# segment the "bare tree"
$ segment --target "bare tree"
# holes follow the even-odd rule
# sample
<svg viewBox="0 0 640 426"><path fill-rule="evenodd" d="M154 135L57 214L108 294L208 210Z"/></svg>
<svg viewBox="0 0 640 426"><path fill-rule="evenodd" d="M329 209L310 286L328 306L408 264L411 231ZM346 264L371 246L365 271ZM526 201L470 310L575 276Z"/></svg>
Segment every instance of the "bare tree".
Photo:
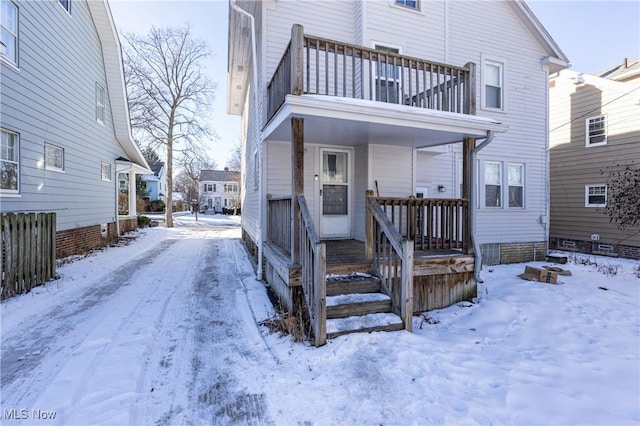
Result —
<svg viewBox="0 0 640 426"><path fill-rule="evenodd" d="M217 166L215 161L208 158L205 152L198 146L194 145L182 151L179 159L179 163L181 168L182 184L183 188L181 190L187 190L187 193L182 193L189 198L189 202L198 196L198 184L201 170L209 169L214 170Z"/></svg>
<svg viewBox="0 0 640 426"><path fill-rule="evenodd" d="M142 151L142 153L144 157L147 161L149 165L153 164L154 163L160 162L161 160L158 154L155 149L154 149L150 146L146 146Z"/></svg>
<svg viewBox="0 0 640 426"><path fill-rule="evenodd" d="M231 151L231 157L227 161L227 166L229 170L236 171L241 171L241 147L239 141Z"/></svg>
<svg viewBox="0 0 640 426"><path fill-rule="evenodd" d="M123 53L132 127L137 140L151 148L166 147L167 186L166 227L172 227L172 201L174 149L197 144L213 136L213 132L207 125L206 113L213 99L216 86L202 71L202 62L210 56L211 52L203 41L193 38L189 26L176 28L152 28L147 35L124 34L125 43Z"/></svg>

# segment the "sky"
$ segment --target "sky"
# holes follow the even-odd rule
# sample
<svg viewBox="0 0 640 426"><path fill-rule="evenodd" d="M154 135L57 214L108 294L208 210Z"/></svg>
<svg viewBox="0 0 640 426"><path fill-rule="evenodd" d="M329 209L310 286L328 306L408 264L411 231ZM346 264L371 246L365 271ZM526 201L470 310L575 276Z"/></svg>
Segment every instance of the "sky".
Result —
<svg viewBox="0 0 640 426"><path fill-rule="evenodd" d="M560 1L531 0L526 2L569 59L574 70L590 73L621 63L625 57L630 58L640 57L640 1L582 1L578 0ZM121 31L145 34L153 25L161 27L190 24L196 36L206 41L215 54L206 65L211 77L218 85L214 109L211 118L219 139L208 143L210 155L220 167L224 166L234 145L240 141L240 117L226 115L227 45L228 0L181 1L169 0L111 0L110 5L117 28Z"/></svg>
<svg viewBox="0 0 640 426"><path fill-rule="evenodd" d="M179 425L238 425L261 424L290 425L636 425L640 424L640 261L565 253L571 261L562 267L572 275L559 275L558 284L522 280L523 263L483 268L479 299L413 316L413 332L399 331L349 334L332 339L319 349L273 332L258 323L273 317L274 311L262 282L256 280L254 270L242 245L239 217L203 215L180 214L175 217L175 228L157 227L138 231L129 243L99 251L58 268L59 279L1 303L2 365L0 404L3 425ZM543 262L530 262L525 265L542 267Z"/></svg>

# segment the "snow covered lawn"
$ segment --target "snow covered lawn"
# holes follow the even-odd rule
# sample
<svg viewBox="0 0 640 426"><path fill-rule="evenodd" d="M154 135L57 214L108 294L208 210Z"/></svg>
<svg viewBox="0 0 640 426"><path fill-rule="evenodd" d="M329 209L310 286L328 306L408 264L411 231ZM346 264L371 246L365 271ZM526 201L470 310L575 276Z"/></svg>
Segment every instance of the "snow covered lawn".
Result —
<svg viewBox="0 0 640 426"><path fill-rule="evenodd" d="M607 276L588 265L565 265L574 275L559 277L559 285L525 281L516 276L524 271L524 264L497 266L483 269L482 299L414 317L414 332L351 334L334 339L317 349L271 333L256 324L274 313L262 283L257 282L240 241L239 219L235 217L179 215L174 229L155 228L144 230L129 245L108 249L59 268L60 280L2 304L1 414L2 424L284 424L474 424L549 425L582 424L619 425L640 423L640 280L633 273L639 262L590 257L601 264L620 265L616 276Z"/></svg>

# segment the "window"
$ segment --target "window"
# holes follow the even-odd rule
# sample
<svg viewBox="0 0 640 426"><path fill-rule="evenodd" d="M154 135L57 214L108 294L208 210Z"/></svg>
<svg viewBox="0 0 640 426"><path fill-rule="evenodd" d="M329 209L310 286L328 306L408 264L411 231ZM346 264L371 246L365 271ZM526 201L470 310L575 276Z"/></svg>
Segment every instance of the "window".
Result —
<svg viewBox="0 0 640 426"><path fill-rule="evenodd" d="M224 191L225 193L230 192L237 192L237 184L224 184Z"/></svg>
<svg viewBox="0 0 640 426"><path fill-rule="evenodd" d="M586 146L588 147L593 146L604 145L607 143L606 120L606 116L601 116L597 117L593 117L586 120L586 133L587 131Z"/></svg>
<svg viewBox="0 0 640 426"><path fill-rule="evenodd" d="M399 49L380 45L374 45L374 49L382 52L378 57L376 71L375 83L376 101L392 103L398 103L400 90L399 71L399 67L394 65L395 61L393 56L389 56L384 54L400 54Z"/></svg>
<svg viewBox="0 0 640 426"><path fill-rule="evenodd" d="M501 196L502 168L500 162L485 162L484 168L485 186L485 207L502 207Z"/></svg>
<svg viewBox="0 0 640 426"><path fill-rule="evenodd" d="M60 4L66 11L70 13L71 1L72 0L58 0Z"/></svg>
<svg viewBox="0 0 640 426"><path fill-rule="evenodd" d="M395 4L398 5L413 9L419 10L419 1L417 0L394 0Z"/></svg>
<svg viewBox="0 0 640 426"><path fill-rule="evenodd" d="M1 3L0 8L0 40L4 45L5 52L2 56L17 65L18 35L18 8L11 0L0 0Z"/></svg>
<svg viewBox="0 0 640 426"><path fill-rule="evenodd" d="M103 87L96 82L96 119L99 123L104 124L105 118L105 91Z"/></svg>
<svg viewBox="0 0 640 426"><path fill-rule="evenodd" d="M18 134L2 129L1 134L0 157L0 190L4 193L19 193L19 175L20 171L19 164L19 139Z"/></svg>
<svg viewBox="0 0 640 426"><path fill-rule="evenodd" d="M484 107L489 108L502 110L504 102L503 101L503 64L498 62L486 61L484 64L484 71L483 75L484 79L483 91L484 99Z"/></svg>
<svg viewBox="0 0 640 426"><path fill-rule="evenodd" d="M204 184L204 192L214 192L215 190L215 184Z"/></svg>
<svg viewBox="0 0 640 426"><path fill-rule="evenodd" d="M213 184L212 188L212 192L217 192L217 184Z"/></svg>
<svg viewBox="0 0 640 426"><path fill-rule="evenodd" d="M64 171L64 149L58 146L47 143L45 143L45 169L49 170L60 171Z"/></svg>
<svg viewBox="0 0 640 426"><path fill-rule="evenodd" d="M509 207L511 208L524 207L524 164L510 164L508 166L508 177Z"/></svg>
<svg viewBox="0 0 640 426"><path fill-rule="evenodd" d="M101 172L102 180L105 181L110 181L112 180L111 173L111 164L103 162L101 164Z"/></svg>
<svg viewBox="0 0 640 426"><path fill-rule="evenodd" d="M605 207L607 202L607 185L585 185L585 207Z"/></svg>

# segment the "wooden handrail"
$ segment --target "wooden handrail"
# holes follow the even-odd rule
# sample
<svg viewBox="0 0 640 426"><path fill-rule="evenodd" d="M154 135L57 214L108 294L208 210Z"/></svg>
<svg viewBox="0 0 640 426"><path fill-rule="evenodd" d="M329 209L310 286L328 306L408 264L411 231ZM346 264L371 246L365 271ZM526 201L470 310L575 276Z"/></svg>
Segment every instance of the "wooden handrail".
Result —
<svg viewBox="0 0 640 426"><path fill-rule="evenodd" d="M366 191L366 234L365 249L367 256L372 262L372 270L381 277L382 289L390 296L393 310L401 317L406 330L412 331L413 303L413 255L414 249L412 241L404 239L377 202L373 195L373 191Z"/></svg>
<svg viewBox="0 0 640 426"><path fill-rule="evenodd" d="M314 335L316 347L326 344L326 245L320 241L304 196L300 195L295 197L299 207L300 223L301 230L300 235L300 250L301 282L307 309Z"/></svg>

